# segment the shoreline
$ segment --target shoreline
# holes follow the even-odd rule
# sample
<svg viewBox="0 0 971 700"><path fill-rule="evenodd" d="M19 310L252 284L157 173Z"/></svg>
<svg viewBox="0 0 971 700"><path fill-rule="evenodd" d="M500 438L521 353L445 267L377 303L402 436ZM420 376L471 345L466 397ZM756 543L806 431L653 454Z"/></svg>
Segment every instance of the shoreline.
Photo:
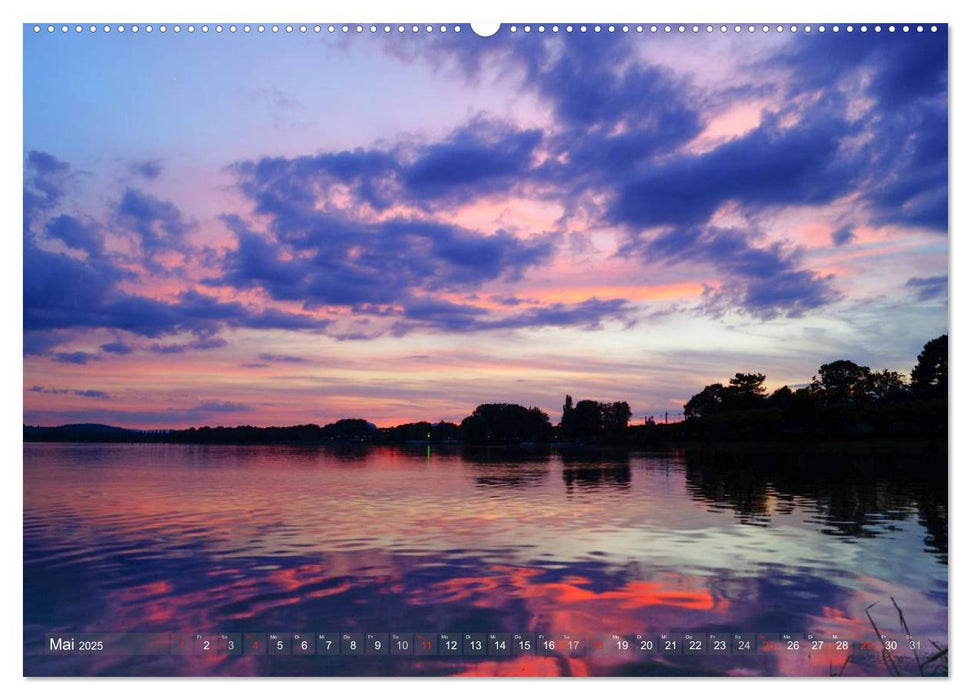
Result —
<svg viewBox="0 0 971 700"><path fill-rule="evenodd" d="M23 440L23 445L34 444L114 445L119 444L142 445L213 446L243 447L370 448L394 447L401 448L429 448L457 450L491 450L529 453L544 452L572 453L581 452L688 452L801 454L835 454L849 452L898 454L948 454L950 441L946 438L918 438L907 436L898 438L864 438L852 440L840 439L809 441L786 441L778 440L756 441L664 441L653 444L560 442L540 443L475 443L420 441L396 442L340 440L314 442L298 441L248 441L204 442L140 439L54 439L33 438Z"/></svg>

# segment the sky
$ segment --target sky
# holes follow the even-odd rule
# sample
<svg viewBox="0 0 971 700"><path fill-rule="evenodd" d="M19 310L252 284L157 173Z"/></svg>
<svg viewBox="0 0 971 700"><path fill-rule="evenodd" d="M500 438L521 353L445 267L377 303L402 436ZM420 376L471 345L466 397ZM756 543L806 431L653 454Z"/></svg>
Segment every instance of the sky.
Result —
<svg viewBox="0 0 971 700"><path fill-rule="evenodd" d="M558 422L564 397L629 402L635 418L677 416L693 393L736 372L764 372L768 388L806 384L822 363L842 359L908 373L924 343L948 330L947 32L711 33L503 30L488 39L450 27L446 33L117 33L24 33L24 423L46 425L93 421L135 428L319 423L357 416L383 426L418 420L461 420L479 403L512 402L543 408Z"/></svg>

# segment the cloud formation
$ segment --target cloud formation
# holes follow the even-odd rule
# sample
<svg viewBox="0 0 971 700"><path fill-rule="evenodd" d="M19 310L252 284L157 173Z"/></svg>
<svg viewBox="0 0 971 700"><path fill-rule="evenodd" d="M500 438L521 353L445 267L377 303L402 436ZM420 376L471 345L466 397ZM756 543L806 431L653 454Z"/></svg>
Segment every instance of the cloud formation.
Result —
<svg viewBox="0 0 971 700"><path fill-rule="evenodd" d="M804 39L783 47L766 60L765 67L780 64L790 68L789 97L796 98L821 90L845 103L860 90L874 103L863 116L844 118L847 128L858 126L866 131L868 140L861 153L864 158L862 192L874 209L874 222L927 227L943 232L947 231L947 34L896 33L840 34L815 32Z"/></svg>
<svg viewBox="0 0 971 700"><path fill-rule="evenodd" d="M66 389L40 386L35 384L28 390L33 393L40 393L56 395L72 395L86 398L103 399L111 398L108 393L100 390L88 389L82 390Z"/></svg>
<svg viewBox="0 0 971 700"><path fill-rule="evenodd" d="M31 151L25 162L25 216L30 218L24 237L24 313L25 353L45 354L68 338L63 332L102 329L125 332L148 338L187 333L196 336L190 343L151 346L154 352L179 352L189 349L209 349L227 344L215 335L224 328L277 329L320 331L326 329L330 321L267 307L252 307L237 301L225 302L187 286L173 297L163 299L128 291L126 285L138 285L150 271L140 273L129 256L105 250L108 225L57 212L75 175L68 164L41 152ZM178 248L189 227L185 218L173 204L129 188L116 209L124 230L132 231L149 259L157 252ZM50 355L57 362L83 364L98 356L87 352L57 352ZM102 352L117 355L130 354L133 345L120 341L103 345ZM52 241L63 245L67 250L48 247ZM47 214L51 217L41 225L40 219Z"/></svg>
<svg viewBox="0 0 971 700"><path fill-rule="evenodd" d="M785 43L752 65L751 81L702 91L688 77L641 55L637 37L590 33L526 38L506 33L486 41L448 36L408 43L389 41L388 50L402 61L447 61L469 81L479 81L496 69L550 107L549 128L522 128L512 121L478 115L439 138L402 137L381 146L237 161L230 168L253 211L227 213L222 221L235 237L235 247L207 258L216 263L204 286L265 294L272 301L302 307L304 314L219 300L191 286L166 301L119 291L137 272L104 254L105 226L132 237L147 271L159 272L158 254L174 251L190 256L186 237L197 225L173 203L131 185L120 195L112 219L105 224L71 214L52 216L43 227L44 237L86 255L84 259L47 248L29 234L24 267L40 272L25 287L25 330L100 327L151 337L188 332L207 339L224 327L325 331L344 338L375 338L379 333L334 326L330 312L339 308L359 317L393 317L398 334L414 327L466 330L568 323L591 328L615 312L590 298L584 307L551 306L497 316L496 310L443 297L521 280L527 272L553 263L566 227L523 235L502 229L481 231L458 224L444 213L499 197L525 196L558 203L567 214L582 206L601 225L618 227L626 237L620 250L649 264L706 263L720 276L717 306L710 291L702 308L734 308L760 318L804 313L840 298L834 278L804 266L797 246L765 241L757 230L726 229L714 219L727 205L751 221L776 208L825 205L861 194L871 210L871 223L946 228L946 42L929 38L820 34ZM69 165L48 154L30 151L25 162L25 222L55 211L75 175ZM785 107L763 113L755 127L700 151L690 148L717 106L772 93L786 94ZM130 166L146 182L159 176L159 161L144 160ZM198 342L151 346L157 353L212 347ZM852 225L833 232L835 246L852 241ZM760 82L757 69L778 77Z"/></svg>
<svg viewBox="0 0 971 700"><path fill-rule="evenodd" d="M118 341L117 342L107 343L100 346L102 351L106 353L118 355L127 355L132 353L133 349L125 343Z"/></svg>
<svg viewBox="0 0 971 700"><path fill-rule="evenodd" d="M56 352L51 355L52 360L59 363L80 365L84 365L92 360L97 359L97 355L81 351L75 351L73 352Z"/></svg>
<svg viewBox="0 0 971 700"><path fill-rule="evenodd" d="M833 245L838 246L846 245L854 240L855 235L851 227L841 227L830 234Z"/></svg>
<svg viewBox="0 0 971 700"><path fill-rule="evenodd" d="M920 278L909 278L905 286L914 290L919 300L924 301L942 297L946 298L948 289L948 279L947 275Z"/></svg>
<svg viewBox="0 0 971 700"><path fill-rule="evenodd" d="M264 363L305 363L309 361L305 358L292 355L268 353L260 353L257 358Z"/></svg>
<svg viewBox="0 0 971 700"><path fill-rule="evenodd" d="M161 163L157 160L142 160L131 163L130 171L132 174L143 178L147 180L154 180L160 176L162 172L162 168Z"/></svg>
<svg viewBox="0 0 971 700"><path fill-rule="evenodd" d="M25 234L40 217L54 209L63 197L73 177L69 164L59 160L50 154L35 150L29 150L26 155L24 165L23 223Z"/></svg>
<svg viewBox="0 0 971 700"><path fill-rule="evenodd" d="M250 407L244 404L226 401L219 401L212 400L200 402L200 404L188 410L193 412L210 413L237 412L243 412L252 410Z"/></svg>
<svg viewBox="0 0 971 700"><path fill-rule="evenodd" d="M719 288L707 290L705 303L713 312L720 313L729 308L744 308L754 316L768 318L783 314L794 317L834 301L838 294L831 286L832 278L801 268L799 250L787 251L780 242L759 245L756 236L741 230L699 226L685 229L670 229L662 234L633 239L624 250L650 261L662 261L671 263L688 262L700 263L718 272L723 282Z"/></svg>
<svg viewBox="0 0 971 700"><path fill-rule="evenodd" d="M925 227L947 231L947 43L945 35L816 33L777 44L777 48L741 68L741 83L702 92L663 66L645 64L637 52L640 38L591 33L540 37L506 33L482 42L443 37L409 50L393 44L392 52L408 60L443 61L438 54L451 52L455 65L469 80L482 80L498 66L505 80L516 80L548 103L556 116L555 127L539 147L557 155L525 175L539 184L554 184L570 203L583 193L594 193L606 201L605 221L627 228L630 238L626 251L640 248L648 230L665 229L651 253L675 236L712 249L689 252L684 258L715 260L727 242L733 249L731 261L718 265L722 273L734 273L740 253L737 236L697 236L729 204L751 219L784 207L821 206L860 195L870 210L869 224ZM776 274L761 274L753 286L745 274L724 279L724 287L743 289L732 297L738 309L762 318L776 313L797 314L839 299L831 278L808 269L796 269L797 256L750 248L741 257L774 258ZM758 126L701 152L684 148L703 131L706 111L714 105L753 100L776 93L783 108L762 113ZM832 237L837 246L852 240L852 227L843 228Z"/></svg>
<svg viewBox="0 0 971 700"><path fill-rule="evenodd" d="M226 218L237 237L237 248L224 259L224 274L207 280L211 284L247 289L258 286L277 300L301 302L306 310L328 305L364 306L393 304L419 290L438 291L462 291L478 289L485 282L500 279L516 281L528 267L547 261L554 245L549 236L535 236L525 241L503 232L485 236L456 226L413 218L397 218L374 222L355 221L341 215L315 211L312 203L298 211L292 201L286 208L271 212L263 204L260 211L271 214L272 237L252 231L237 217Z"/></svg>

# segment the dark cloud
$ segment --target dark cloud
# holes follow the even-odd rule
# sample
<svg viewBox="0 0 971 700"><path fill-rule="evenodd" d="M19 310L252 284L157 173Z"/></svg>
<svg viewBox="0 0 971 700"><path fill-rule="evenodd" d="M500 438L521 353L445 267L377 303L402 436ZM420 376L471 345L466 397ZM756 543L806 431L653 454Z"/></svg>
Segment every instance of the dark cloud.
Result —
<svg viewBox="0 0 971 700"><path fill-rule="evenodd" d="M207 330L211 323L204 325L187 318L162 302L121 292L116 285L130 274L104 259L79 260L70 256L45 250L37 246L31 238L24 241L24 332L104 327L129 331L151 337L187 330Z"/></svg>
<svg viewBox="0 0 971 700"><path fill-rule="evenodd" d="M149 348L150 351L158 354L181 354L189 350L204 350L220 348L229 345L227 341L221 338L213 337L202 337L187 343L165 344L152 344Z"/></svg>
<svg viewBox="0 0 971 700"><path fill-rule="evenodd" d="M236 163L233 167L241 190L255 202L257 212L271 214L286 223L292 217L299 220L336 186L347 187L363 202L379 210L405 203L430 210L473 200L497 192L507 192L519 185L532 168L532 160L543 135L537 130L519 130L506 124L475 118L440 141L417 145L401 143L387 150L361 149L289 158L266 158Z"/></svg>
<svg viewBox="0 0 971 700"><path fill-rule="evenodd" d="M874 41L878 44L868 65L877 69L870 83L870 90L880 101L881 106L889 110L897 109L925 99L936 99L947 93L948 57L947 30L935 33L911 33L894 36L882 35L871 35L870 42Z"/></svg>
<svg viewBox="0 0 971 700"><path fill-rule="evenodd" d="M633 322L634 308L627 299L600 300L594 297L575 304L556 303L541 307L519 314L514 315L496 323L496 327L512 328L523 327L558 327L577 326L587 330L599 329L605 320L613 320L622 321L629 324Z"/></svg>
<svg viewBox="0 0 971 700"><path fill-rule="evenodd" d="M205 302L187 292L177 303L171 304L121 291L119 283L137 279L135 274L104 254L101 236L97 226L69 215L60 215L47 222L43 233L75 249L88 251L86 260L43 248L35 232L27 232L24 241L24 314L25 352L33 349L32 337L52 339L51 333L70 329L101 328L123 330L149 337L184 332L210 336L222 326L223 320L216 314L206 313ZM119 208L119 217L138 230L143 239L154 239L153 245L161 245L160 235L180 236L186 229L175 206L129 189ZM57 174L70 173L70 166L48 156L31 153L26 173ZM245 307L235 305L234 325L244 325L248 319ZM53 198L45 209L53 209L64 195L63 189L48 188ZM60 353L61 361L76 356L69 353ZM252 312L248 316L257 319L260 313Z"/></svg>
<svg viewBox="0 0 971 700"><path fill-rule="evenodd" d="M406 201L430 208L434 204L469 201L496 193L513 191L530 172L535 151L541 140L541 133L537 130L516 131L500 125L477 120L461 128L444 141L423 146L414 160L400 168L399 174Z"/></svg>
<svg viewBox="0 0 971 700"><path fill-rule="evenodd" d="M394 154L378 150L352 150L292 158L265 158L255 161L245 161L234 164L231 169L237 174L239 188L254 202L258 211L283 215L292 210L295 214L314 207L319 195L339 183L350 187L365 201L378 208L384 208L390 204L390 197L383 194L385 187L382 182L398 168L398 161Z"/></svg>
<svg viewBox="0 0 971 700"><path fill-rule="evenodd" d="M535 238L527 242L500 232L488 237L436 222L395 219L369 224L320 209L320 171L333 178L338 161L347 183L360 189L373 176L407 183L384 189L385 196L416 189L416 171L429 202L447 198L433 182L450 188L462 182L480 184L476 178L511 174L546 185L557 182L565 188L592 186L593 156L541 169L499 167L487 158L477 175L466 178L450 163L458 141L476 141L471 134L485 127L474 122L444 142L419 149L424 155L405 168L390 150L381 159L374 151L259 163L240 164L241 186L260 214L269 215L272 237L252 232L241 218L227 217L226 222L237 234L238 247L225 263L226 274L209 281L244 288L259 286L279 300L300 301L308 308L325 305L346 305L363 314L404 301L404 319L394 327L399 334L419 325L449 330L555 324L587 325L583 310L561 308L513 315L500 322L480 307L428 297L428 291L468 292L493 279L517 279L527 267L543 263L551 254L551 238ZM597 176L598 189L609 185L607 218L631 231L627 249L649 258L705 260L729 274L718 297L723 304L732 299L757 316L801 313L836 299L829 279L797 267L796 258L777 247L760 248L738 234L702 228L720 206L732 201L757 211L766 206L826 203L851 191L860 173L859 159L840 150L848 129L820 107L805 123L784 126L782 117L766 119L759 128L703 154L686 154L662 159L608 158L616 166L607 177ZM637 109L621 106L619 94L634 88L627 83L615 87L618 104L614 122L607 112L584 112L581 104L563 104L561 109L572 110L568 125L604 124L605 133L574 140L595 145L610 137L617 120ZM654 100L674 91L671 80L659 72L629 70L624 80L641 85ZM561 59L554 83L607 47ZM654 138L658 125L646 117L640 137L627 128L624 139ZM675 226L672 232L643 239L642 229ZM382 206L369 185L362 199ZM655 152L647 141L634 151L648 156Z"/></svg>
<svg viewBox="0 0 971 700"><path fill-rule="evenodd" d="M298 331L302 330L311 331L322 331L331 328L333 321L306 315L288 313L271 309L267 309L261 312L251 314L239 325L254 329L274 329Z"/></svg>
<svg viewBox="0 0 971 700"><path fill-rule="evenodd" d="M141 177L147 180L155 180L160 176L162 169L160 162L157 160L141 160L133 163L130 168L130 172L134 175Z"/></svg>
<svg viewBox="0 0 971 700"><path fill-rule="evenodd" d="M766 59L761 68L788 67L791 72L790 95L838 87L841 80L864 69L868 74L867 89L883 108L891 110L925 98L938 96L947 89L947 31L939 32L853 33L813 32L783 45Z"/></svg>
<svg viewBox="0 0 971 700"><path fill-rule="evenodd" d="M409 332L418 327L427 327L454 332L475 332L491 330L512 330L526 328L555 327L578 327L588 330L600 328L605 320L616 320L628 323L633 323L635 308L625 299L601 300L594 297L575 304L559 303L534 308L510 315L497 315L484 308L468 304L459 304L430 297L405 302L404 320L395 324L394 331L398 334Z"/></svg>
<svg viewBox="0 0 971 700"><path fill-rule="evenodd" d="M58 239L70 248L87 252L90 255L100 255L103 251L103 234L95 224L84 222L73 216L61 215L45 223L45 232L48 236Z"/></svg>
<svg viewBox="0 0 971 700"><path fill-rule="evenodd" d="M524 299L513 295L507 296L498 296L494 295L490 297L490 301L507 306L519 306L530 302L528 299Z"/></svg>
<svg viewBox="0 0 971 700"><path fill-rule="evenodd" d="M190 289L184 292L174 302L166 302L121 292L115 284L125 276L121 270L110 265L80 261L65 255L44 251L25 242L25 268L31 271L24 281L24 331L47 331L56 329L105 328L123 330L151 338L185 332L209 337L224 327L277 328L293 330L323 330L331 323L327 320L273 310L255 310L236 302L223 302Z"/></svg>
<svg viewBox="0 0 971 700"><path fill-rule="evenodd" d="M86 390L77 390L57 388L34 385L28 391L35 393L41 393L59 395L73 395L86 398L105 399L110 399L109 393L99 390L88 389Z"/></svg>
<svg viewBox="0 0 971 700"><path fill-rule="evenodd" d="M728 275L717 294L722 304L731 299L756 314L794 313L824 305L837 297L828 279L798 267L795 257L723 236L692 235L709 224L713 213L728 202L740 206L743 214L759 215L765 208L798 205L823 205L861 190L872 207L875 223L947 229L947 32L902 35L814 33L785 43L763 63L750 66L755 75L787 67L791 74L783 86L794 100L775 115L764 115L760 126L707 152L671 155L703 129L700 114L707 105L765 94L765 85L737 85L700 96L661 67L646 65L635 56L636 38L593 33L538 37L507 33L482 41L458 41L452 36L409 46L392 44L389 51L407 60L421 59L452 66L474 82L496 73L547 100L557 117L557 127L542 145L562 157L527 174L535 183L555 186L562 201L569 202L578 192L599 191L607 196L607 220L629 229L633 249L643 248L644 229L666 228L703 248L676 254L716 262L715 253L728 245L730 256L717 264ZM859 95L859 78L869 75L866 89L877 105L862 115L851 100ZM834 245L852 241L851 229L833 233ZM653 245L653 254L665 253L664 234Z"/></svg>
<svg viewBox="0 0 971 700"><path fill-rule="evenodd" d="M88 398L106 399L110 397L106 392L98 390L79 390L73 392L75 395Z"/></svg>
<svg viewBox="0 0 971 700"><path fill-rule="evenodd" d="M826 116L784 129L775 118L767 118L761 126L706 153L699 155L688 154L669 159L641 170L619 186L609 214L614 221L636 228L666 225L686 226L704 224L722 204L731 201L758 209L768 206L802 204L825 204L842 195L849 193L860 172L860 163L857 158L842 154L839 143L848 132L840 123Z"/></svg>
<svg viewBox="0 0 971 700"><path fill-rule="evenodd" d="M766 61L766 65L785 66L791 69L790 94L795 97L821 91L832 98L838 94L843 80L857 81L866 74L866 91L876 104L866 115L865 124L871 136L864 150L866 157L864 194L874 207L875 223L926 227L946 232L948 225L948 147L947 85L948 67L948 40L946 30L934 33L813 33L783 47Z"/></svg>
<svg viewBox="0 0 971 700"><path fill-rule="evenodd" d="M229 343L221 338L211 338L207 337L198 339L188 344L188 347L192 349L198 349L202 350L209 349L214 349L224 347Z"/></svg>
<svg viewBox="0 0 971 700"><path fill-rule="evenodd" d="M628 173L652 163L661 156L674 153L704 129L701 112L704 107L689 84L664 67L647 64L639 59L636 38L622 38L615 35L589 33L571 35L544 42L547 54L526 76L525 87L532 88L551 105L558 119L558 130L550 137L548 147L563 160L552 161L541 169L541 175L566 192L611 190L629 177ZM519 54L532 52L519 40Z"/></svg>
<svg viewBox="0 0 971 700"><path fill-rule="evenodd" d="M662 66L644 64L637 56L643 37L591 32L540 36L503 32L485 40L453 35L432 36L421 42L388 42L389 53L408 61L419 59L438 64L448 62L470 81L479 82L487 75L499 74L504 84L512 83L535 93L552 107L559 129L574 137L582 134L590 146L588 157L604 146L625 160L673 150L700 132L703 126L687 85ZM564 143L574 149L584 150L584 144L569 137ZM640 145L635 149L622 149L621 144ZM623 131L628 137L619 137L618 131Z"/></svg>
<svg viewBox="0 0 971 700"><path fill-rule="evenodd" d="M45 354L68 338L61 331L100 328L126 331L149 338L181 333L192 333L198 339L183 349L202 349L213 347L211 338L223 327L273 328L320 331L328 327L329 321L300 314L292 314L271 309L254 309L237 302L223 302L189 288L173 301L168 302L124 292L119 285L122 281L135 279L132 273L103 255L89 255L86 260L40 247L35 235L29 233L24 240L24 348L26 354ZM71 217L58 217L47 229L57 232L71 231L70 240L86 240L78 231L85 228ZM108 353L124 354L120 344Z"/></svg>
<svg viewBox="0 0 971 700"><path fill-rule="evenodd" d="M180 294L178 302L171 307L181 315L193 320L203 328L215 328L219 323L231 327L240 327L260 329L308 330L322 331L330 325L331 321L310 316L269 309L257 311L245 306L239 302L224 302L190 288Z"/></svg>
<svg viewBox="0 0 971 700"><path fill-rule="evenodd" d="M396 325L395 332L399 334L412 330L415 326L413 322L448 331L470 331L480 327L487 322L488 310L472 305L455 303L445 300L432 297L427 297L411 301L405 305L404 317L409 321Z"/></svg>
<svg viewBox="0 0 971 700"><path fill-rule="evenodd" d="M472 81L498 73L549 103L557 125L549 134L476 118L439 142L402 143L385 148L239 163L235 167L242 191L253 201L256 213L270 216L271 237L251 232L241 220L229 220L240 244L216 283L263 288L275 298L314 306L344 305L364 314L405 299L399 332L415 322L449 330L478 327L496 320L477 306L429 299L429 291L470 292L492 279L516 278L527 266L544 263L550 251L539 249L530 257L521 240L459 232L445 224L391 219L375 225L328 210L329 193L336 183L351 190L357 202L382 210L399 203L433 209L534 185L568 207L590 193L603 194L605 221L627 230L627 250L651 260L706 262L725 275L705 303L731 304L760 317L802 313L837 299L831 279L799 266L799 255L778 245L760 246L751 237L710 227L713 213L730 202L751 216L773 207L827 204L864 188L879 220L939 227L946 221L946 112L929 107L944 91L940 40L925 55L920 42L826 40L810 51L802 41L787 43L780 64L792 71L791 96L810 97L763 116L760 126L700 154L677 151L705 128L701 115L718 93L701 98L685 80L638 57L636 38L580 33L539 38L506 34L483 41L444 37L409 45L391 41L388 51L407 60L443 61ZM895 112L864 119L848 116L849 98L832 86L856 67L869 67L877 75L870 92ZM735 85L729 88L733 100L765 89ZM833 233L836 246L852 241L851 229ZM874 127L886 138L867 138ZM529 318L528 314L509 318L512 324Z"/></svg>
<svg viewBox="0 0 971 700"><path fill-rule="evenodd" d="M162 200L134 188L128 188L117 206L118 225L133 232L137 235L142 251L149 256L161 250L178 250L182 248L182 239L193 227L184 217L179 209L170 202Z"/></svg>
<svg viewBox="0 0 971 700"><path fill-rule="evenodd" d="M35 331L29 333L25 332L23 338L23 354L26 356L41 356L46 355L54 348L69 340L69 334L59 331Z"/></svg>
<svg viewBox="0 0 971 700"><path fill-rule="evenodd" d="M115 285L127 275L124 271L100 259L79 260L70 256L45 250L37 246L32 236L24 239L24 331L51 330L83 326L98 325L101 309L106 306L115 290Z"/></svg>
<svg viewBox="0 0 971 700"><path fill-rule="evenodd" d="M559 49L550 41L547 59L536 64L526 81L553 103L556 114L570 128L609 130L620 122L640 132L648 131L658 138L671 138L675 141L669 147L688 139L700 131L698 115L686 105L684 92L670 73L661 67L633 60L636 40L626 40L604 34L587 33L563 38ZM660 97L673 97L667 102L660 101Z"/></svg>
<svg viewBox="0 0 971 700"><path fill-rule="evenodd" d="M234 412L251 411L251 407L244 404L227 401L203 401L203 402L189 410L192 411L207 413Z"/></svg>
<svg viewBox="0 0 971 700"><path fill-rule="evenodd" d="M101 350L106 353L120 355L127 355L132 353L133 349L128 345L121 341L117 341L101 345Z"/></svg>
<svg viewBox="0 0 971 700"><path fill-rule="evenodd" d="M873 169L873 182L864 192L873 207L875 223L926 227L946 234L948 229L948 122L946 92L938 100L913 104L882 116L878 124L878 138L882 144L895 144L894 148L887 148L873 157L877 164Z"/></svg>
<svg viewBox="0 0 971 700"><path fill-rule="evenodd" d="M26 169L35 176L48 176L67 173L71 169L68 163L59 160L51 154L34 150L28 152L26 160ZM60 191L56 190L57 194L53 199L57 199L60 195Z"/></svg>
<svg viewBox="0 0 971 700"><path fill-rule="evenodd" d="M25 234L41 216L48 213L58 204L65 194L72 177L70 166L47 153L31 150L26 155L24 163L23 212L23 225Z"/></svg>
<svg viewBox="0 0 971 700"><path fill-rule="evenodd" d="M80 351L72 352L57 352L50 355L53 361L61 363L83 365L92 360L97 359L97 355Z"/></svg>
<svg viewBox="0 0 971 700"><path fill-rule="evenodd" d="M914 289L919 300L924 301L941 297L946 298L948 290L948 275L943 275L923 278L910 278L906 283L906 287Z"/></svg>
<svg viewBox="0 0 971 700"><path fill-rule="evenodd" d="M62 214L49 219L42 228L46 240L57 240L72 249L87 252L86 259L49 250L36 230L27 231L24 241L24 314L25 352L36 353L34 338L53 340L52 332L71 329L100 328L124 330L148 337L187 332L202 336L211 336L225 324L213 300L201 299L188 290L175 304L124 292L119 286L122 281L137 281L137 275L124 265L127 261L105 254L102 229L98 224L72 215ZM135 233L148 261L157 250L179 249L182 236L191 228L176 206L130 187L124 194L117 208L116 224ZM37 215L53 213L61 204L66 192L66 183L75 175L70 166L46 154L31 152L25 164L25 190L36 190L45 193L43 205L33 205ZM286 314L249 310L237 304L230 307L233 313L228 323L235 326L252 323L254 327L275 327L279 324L313 326L302 318L288 318ZM49 351L57 344L43 343Z"/></svg>
<svg viewBox="0 0 971 700"><path fill-rule="evenodd" d="M626 178L627 171L674 152L702 132L704 125L701 115L707 101L688 82L665 67L645 63L639 54L642 37L592 32L539 36L502 32L484 42L450 35L427 37L423 41L406 44L392 41L387 44L389 52L407 61L422 60L452 68L472 83L500 76L504 85L512 84L535 95L550 107L557 125L541 142L542 149L553 157L519 174L535 182L555 188L558 200L570 207L586 190L609 190Z"/></svg>
<svg viewBox="0 0 971 700"><path fill-rule="evenodd" d="M37 385L33 385L29 390L30 392L35 393L43 393L59 395L65 395L70 393L70 390L66 389L51 388L47 388Z"/></svg>
<svg viewBox="0 0 971 700"><path fill-rule="evenodd" d="M853 229L850 227L842 227L842 228L835 230L831 233L831 240L835 246L841 246L851 242L856 238Z"/></svg>
<svg viewBox="0 0 971 700"><path fill-rule="evenodd" d="M306 358L292 355L265 353L260 353L257 358L265 363L304 363L308 361Z"/></svg>
<svg viewBox="0 0 971 700"><path fill-rule="evenodd" d="M351 332L339 332L331 334L334 339L340 341L349 341L372 340L383 335L383 333L381 332L349 331Z"/></svg>
<svg viewBox="0 0 971 700"><path fill-rule="evenodd" d="M833 278L800 268L799 250L787 250L778 242L760 246L753 236L741 230L701 226L684 229L670 229L660 234L639 237L631 241L623 251L627 254L635 254L651 264L695 263L709 266L721 273L723 283L717 290L713 289L706 294L705 305L708 310L719 313L732 306L764 319L780 315L797 316L836 300L840 296L832 286Z"/></svg>
<svg viewBox="0 0 971 700"><path fill-rule="evenodd" d="M838 300L841 296L833 285L834 276L822 275L807 269L786 269L770 276L727 281L718 294L709 294L707 300L717 312L728 301L733 309L741 309L756 317L767 319L779 316L798 317L811 310L820 308Z"/></svg>
<svg viewBox="0 0 971 700"><path fill-rule="evenodd" d="M271 221L276 239L251 231L241 219L227 216L227 223L236 234L238 246L223 262L224 274L207 281L212 284L246 288L260 287L277 300L301 302L307 310L329 305L349 306L358 311L373 311L373 305L392 305L418 291L467 291L493 280L518 280L525 270L549 259L553 251L554 238L537 235L525 240L502 231L486 236L455 226L422 220L397 218L375 223L364 223L309 209L296 212L290 206Z"/></svg>

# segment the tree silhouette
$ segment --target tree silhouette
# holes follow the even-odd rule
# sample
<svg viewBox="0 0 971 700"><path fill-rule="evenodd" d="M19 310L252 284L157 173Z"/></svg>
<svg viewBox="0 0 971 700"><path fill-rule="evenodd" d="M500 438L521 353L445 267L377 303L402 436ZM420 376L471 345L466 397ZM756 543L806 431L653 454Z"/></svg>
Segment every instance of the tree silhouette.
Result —
<svg viewBox="0 0 971 700"><path fill-rule="evenodd" d="M571 436L573 432L573 416L574 408L572 396L566 395L564 402L562 416L560 424L560 437L565 439Z"/></svg>
<svg viewBox="0 0 971 700"><path fill-rule="evenodd" d="M602 416L600 403L590 400L580 400L576 405L571 415L571 429L570 436L575 439L590 440L602 431Z"/></svg>
<svg viewBox="0 0 971 700"><path fill-rule="evenodd" d="M926 343L917 359L917 363L911 373L911 383L915 393L928 396L946 397L948 392L948 336L945 334Z"/></svg>
<svg viewBox="0 0 971 700"><path fill-rule="evenodd" d="M772 393L767 399L769 407L776 408L784 408L791 404L795 395L791 388L787 385L784 385Z"/></svg>
<svg viewBox="0 0 971 700"><path fill-rule="evenodd" d="M878 403L896 402L906 397L909 391L903 375L898 372L885 369L879 372L874 372L870 374L867 380L866 395L869 400Z"/></svg>
<svg viewBox="0 0 971 700"><path fill-rule="evenodd" d="M852 401L866 398L871 369L848 360L838 360L833 362L820 366L818 374L820 386L826 400L833 403L847 403Z"/></svg>
<svg viewBox="0 0 971 700"><path fill-rule="evenodd" d="M564 411L559 431L562 440L591 440L606 433L620 432L626 429L632 414L629 404L625 401L604 403L591 400L582 400L573 405L572 397L567 394L563 409Z"/></svg>
<svg viewBox="0 0 971 700"><path fill-rule="evenodd" d="M722 395L722 400L725 408L736 410L744 410L759 407L765 397L766 392L764 387L765 375L760 373L736 373L729 381L729 386L724 388Z"/></svg>
<svg viewBox="0 0 971 700"><path fill-rule="evenodd" d="M625 401L601 404L603 430L607 432L626 430L632 414L629 404Z"/></svg>
<svg viewBox="0 0 971 700"><path fill-rule="evenodd" d="M500 404L483 404L477 407L473 413L462 421L460 428L463 441L468 444L479 443L500 443L511 444L523 442L546 442L552 438L552 428L547 414L535 407L527 408L517 404L498 403Z"/></svg>
<svg viewBox="0 0 971 700"><path fill-rule="evenodd" d="M724 393L724 386L718 382L710 385L705 386L703 390L691 398L684 406L684 414L686 418L699 418L711 415L720 411L723 405Z"/></svg>

